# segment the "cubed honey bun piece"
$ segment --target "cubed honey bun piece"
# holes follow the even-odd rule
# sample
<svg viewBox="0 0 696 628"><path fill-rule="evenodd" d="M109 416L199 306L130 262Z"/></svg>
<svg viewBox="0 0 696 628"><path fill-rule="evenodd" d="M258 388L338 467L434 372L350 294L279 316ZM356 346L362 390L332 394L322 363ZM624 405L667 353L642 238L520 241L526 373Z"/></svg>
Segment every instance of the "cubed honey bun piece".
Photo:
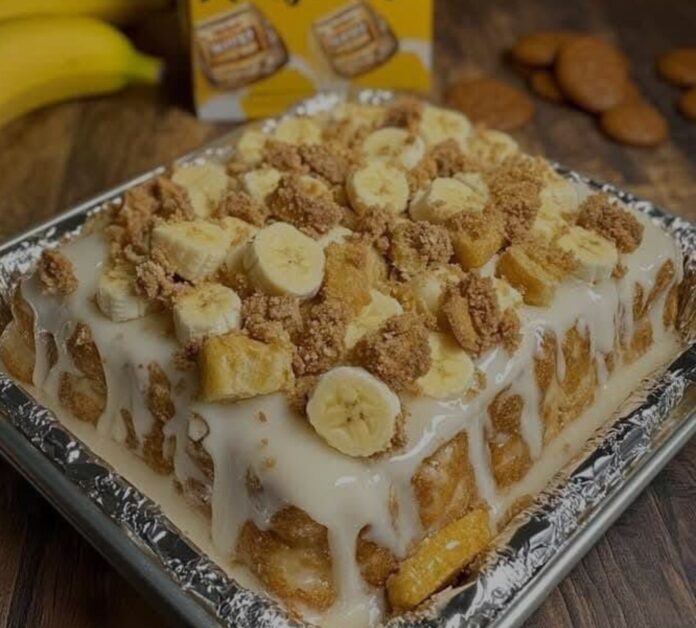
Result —
<svg viewBox="0 0 696 628"><path fill-rule="evenodd" d="M97 284L96 301L101 312L115 322L122 322L139 318L145 315L148 309L148 302L135 292L135 272L131 265L125 264L117 264L103 269Z"/></svg>
<svg viewBox="0 0 696 628"><path fill-rule="evenodd" d="M392 127L386 127L371 133L363 142L362 149L366 161L385 161L394 165L409 169L413 168L418 164L425 154L425 144L422 138L412 134L404 129Z"/></svg>
<svg viewBox="0 0 696 628"><path fill-rule="evenodd" d="M215 272L223 262L228 251L230 238L222 227L202 220L194 220L160 224L153 229L151 244L153 250L164 256L170 267L179 275L185 279L193 281L199 280Z"/></svg>
<svg viewBox="0 0 696 628"><path fill-rule="evenodd" d="M201 217L207 217L216 209L229 185L229 179L223 166L214 162L206 161L206 163L185 165L177 168L172 175L172 181L183 187L187 192L195 213Z"/></svg>
<svg viewBox="0 0 696 628"><path fill-rule="evenodd" d="M422 220L440 224L461 211L482 212L488 199L488 192L487 187L481 176L473 173L466 177L439 177L434 179L426 189L416 194L409 207L409 214L413 220Z"/></svg>
<svg viewBox="0 0 696 628"><path fill-rule="evenodd" d="M254 285L269 295L288 295L300 298L309 298L314 296L321 286L324 274L325 256L321 244L301 232L290 224L279 222L265 227L255 234L252 240L247 244L243 262L244 268Z"/></svg>
<svg viewBox="0 0 696 628"><path fill-rule="evenodd" d="M388 448L396 432L398 418L401 412L401 406L399 398L386 384L362 368L344 366L335 368L321 375L315 388L311 394L306 409L309 420L317 433L332 447L349 456L358 457L370 456Z"/></svg>
<svg viewBox="0 0 696 628"><path fill-rule="evenodd" d="M249 398L289 389L293 380L292 365L292 350L280 339L274 339L266 343L255 340L239 332L233 331L225 335L208 337L204 340L199 356L199 363L201 375L201 398L206 401L232 401Z"/></svg>
<svg viewBox="0 0 696 628"><path fill-rule="evenodd" d="M240 326L241 312L241 301L238 295L231 289L218 283L204 283L183 294L176 299L173 308L173 315L176 337L184 346L193 341L204 337L223 334Z"/></svg>

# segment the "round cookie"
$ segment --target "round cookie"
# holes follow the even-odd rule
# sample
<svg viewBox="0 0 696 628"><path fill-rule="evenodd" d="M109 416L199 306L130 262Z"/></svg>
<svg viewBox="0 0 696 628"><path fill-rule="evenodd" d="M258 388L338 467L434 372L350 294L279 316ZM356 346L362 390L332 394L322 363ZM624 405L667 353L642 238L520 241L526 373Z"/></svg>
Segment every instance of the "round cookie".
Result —
<svg viewBox="0 0 696 628"><path fill-rule="evenodd" d="M600 125L603 131L611 138L621 143L642 147L651 147L659 144L667 138L668 132L667 122L660 112L650 105L637 103L628 103L618 105L604 112L600 119Z"/></svg>
<svg viewBox="0 0 696 628"><path fill-rule="evenodd" d="M678 48L664 54L658 59L657 65L658 71L662 77L675 85L682 87L689 87L696 86L696 48Z"/></svg>
<svg viewBox="0 0 696 628"><path fill-rule="evenodd" d="M610 44L596 37L577 37L563 44L559 51L555 66L556 77L562 91L567 98L580 107L593 113L599 113L613 107L622 101L628 76L626 58Z"/></svg>
<svg viewBox="0 0 696 628"><path fill-rule="evenodd" d="M678 106L681 113L686 117L692 120L696 120L696 86L684 92L679 101Z"/></svg>
<svg viewBox="0 0 696 628"><path fill-rule="evenodd" d="M625 85L624 94L621 101L621 104L633 104L644 103L645 101L641 93L639 88L636 83L629 78Z"/></svg>
<svg viewBox="0 0 696 628"><path fill-rule="evenodd" d="M446 100L449 105L463 112L475 123L482 123L492 128L504 131L508 131L521 127L530 120L533 114L533 104L527 95L508 84L492 78L481 78L459 83L450 88L446 95Z"/></svg>
<svg viewBox="0 0 696 628"><path fill-rule="evenodd" d="M569 40L574 35L566 31L541 31L530 34L519 39L512 48L511 53L514 60L524 65L536 67L550 67L554 61L559 48L561 44Z"/></svg>
<svg viewBox="0 0 696 628"><path fill-rule="evenodd" d="M530 75L529 82L530 89L539 96L551 102L559 104L566 102L565 97L559 87L554 74L547 70L536 70Z"/></svg>

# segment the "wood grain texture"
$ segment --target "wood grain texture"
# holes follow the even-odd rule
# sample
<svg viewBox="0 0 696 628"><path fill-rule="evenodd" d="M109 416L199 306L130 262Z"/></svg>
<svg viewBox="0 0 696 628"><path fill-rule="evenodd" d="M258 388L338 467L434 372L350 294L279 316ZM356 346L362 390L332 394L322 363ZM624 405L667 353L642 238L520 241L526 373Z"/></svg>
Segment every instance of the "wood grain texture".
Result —
<svg viewBox="0 0 696 628"><path fill-rule="evenodd" d="M600 34L617 43L627 54L635 77L643 92L669 117L672 141L655 150L628 149L609 142L600 134L593 119L583 113L536 100L536 119L516 136L527 150L540 152L571 167L618 184L686 216L696 219L696 124L686 122L674 109L679 92L656 78L653 61L658 54L676 45L696 45L696 3L691 0L611 0L541 1L442 0L437 2L436 74L443 87L458 77L488 74L522 85L522 80L502 61L501 54L523 33L544 28L572 28ZM59 105L27 116L0 130L0 239L15 234L75 203L175 157L226 131L230 126L199 123L179 102L185 102L186 86L178 74L166 89L135 88L113 97ZM534 628L696 626L696 441L690 442L551 595L526 624ZM163 619L22 479L5 463L0 461L0 625L14 627L71 628L166 625Z"/></svg>

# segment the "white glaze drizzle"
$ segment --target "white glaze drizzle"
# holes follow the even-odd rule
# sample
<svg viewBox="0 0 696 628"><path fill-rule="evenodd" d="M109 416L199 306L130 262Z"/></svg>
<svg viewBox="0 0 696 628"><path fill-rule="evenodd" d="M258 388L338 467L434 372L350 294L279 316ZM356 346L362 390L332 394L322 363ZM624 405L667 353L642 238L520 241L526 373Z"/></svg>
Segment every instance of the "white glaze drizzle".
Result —
<svg viewBox="0 0 696 628"><path fill-rule="evenodd" d="M643 242L637 251L621 258L628 271L620 280L609 279L593 286L572 280L560 285L549 308L524 307L520 310L522 337L519 349L510 357L500 346L477 360L477 366L485 373L488 386L471 401L402 397L402 403L408 410L405 447L381 458L366 460L349 458L328 447L305 422L291 413L283 396L275 394L227 405L197 402L195 376L175 369L171 357L178 347L166 321L158 314L116 325L99 313L92 299L107 247L98 233L68 243L61 251L74 263L79 286L75 293L61 300L41 293L36 276L22 282L23 294L34 310L36 330L53 333L58 349L58 362L49 373L44 342L38 342L34 384L55 400L59 372L76 370L64 345L77 320L88 324L103 360L108 389L106 409L98 423L98 431L122 442L125 438L120 409L130 410L141 445L154 423L147 407L148 363L157 362L169 377L176 412L164 430L174 441L174 477L182 484L191 478L203 481L203 474L187 455L183 442L192 410L204 418L210 430L204 444L214 463L211 536L215 548L226 556L233 556L238 532L248 518L266 528L273 513L291 503L327 527L339 599L330 614L359 625L373 624L380 615L382 604L379 593L366 590L355 560L355 541L360 530L369 524L371 537L401 558L423 533L410 481L421 462L462 430L468 433L469 455L480 497L488 503L493 519L498 520L509 506L511 495L524 494L524 481L507 491L499 491L491 473L486 437L487 407L496 394L507 387L524 398L521 432L534 461L541 455L543 427L538 415L539 397L532 366L543 330L552 329L559 340L576 323L590 333L597 358L600 388L610 383L603 356L613 350L615 323L621 321L628 331L633 330L632 305L634 284L641 284L647 296L663 261L673 259L680 280L681 258L674 241L644 217L638 217L645 226ZM649 313L656 344L666 338L661 319L666 295L665 290ZM245 482L250 469L265 487L261 494L250 495ZM392 494L398 503L398 519L393 522L390 504ZM564 374L565 364L559 347L557 365L559 378ZM549 468L545 477L550 477L557 468ZM267 421L257 420L260 411ZM272 457L274 466L263 463Z"/></svg>

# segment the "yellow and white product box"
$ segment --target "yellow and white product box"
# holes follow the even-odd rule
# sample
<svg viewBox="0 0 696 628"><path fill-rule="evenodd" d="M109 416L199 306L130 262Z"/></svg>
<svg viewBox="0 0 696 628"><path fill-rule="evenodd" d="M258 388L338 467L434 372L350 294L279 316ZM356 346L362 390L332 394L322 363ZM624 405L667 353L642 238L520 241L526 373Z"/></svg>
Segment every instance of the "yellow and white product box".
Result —
<svg viewBox="0 0 696 628"><path fill-rule="evenodd" d="M200 118L214 120L240 120L277 114L295 102L320 91L367 87L425 92L430 89L431 76L433 0L256 0L249 2L234 0L188 0L187 20L190 27L192 72L195 104Z"/></svg>

